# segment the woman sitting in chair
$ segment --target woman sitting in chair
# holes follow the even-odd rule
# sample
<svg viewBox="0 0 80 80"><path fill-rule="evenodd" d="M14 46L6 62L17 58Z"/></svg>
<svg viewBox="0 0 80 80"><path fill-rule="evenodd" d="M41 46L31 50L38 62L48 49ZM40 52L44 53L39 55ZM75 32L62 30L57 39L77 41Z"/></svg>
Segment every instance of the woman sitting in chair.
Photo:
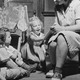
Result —
<svg viewBox="0 0 80 80"><path fill-rule="evenodd" d="M56 7L55 5L56 12L56 16L57 16L54 24L53 25L52 27L51 25L51 30L52 28L54 33L55 31L56 35L54 35L51 39L50 37L49 43L50 41L50 45L52 48L52 53L50 49L50 54L51 60L53 63L53 72L52 79L50 80L62 80L62 68L66 59L67 55L68 55L70 59L74 58L75 54L76 56L77 54L80 50L80 33L79 35L80 29L80 0L55 0ZM55 56L52 56L53 55Z"/></svg>

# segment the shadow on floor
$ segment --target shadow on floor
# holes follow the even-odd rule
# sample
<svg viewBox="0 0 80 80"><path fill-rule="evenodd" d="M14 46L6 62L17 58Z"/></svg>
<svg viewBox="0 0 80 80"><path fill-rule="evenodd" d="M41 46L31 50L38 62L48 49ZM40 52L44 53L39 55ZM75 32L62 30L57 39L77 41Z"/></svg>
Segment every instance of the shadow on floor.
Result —
<svg viewBox="0 0 80 80"><path fill-rule="evenodd" d="M78 61L67 60L64 65L62 70L63 78L64 78L71 75L79 74L80 72L80 67L78 66L80 66ZM52 65L50 64L50 60L49 56L45 59L48 59L46 61L48 62L47 67L47 71L52 70Z"/></svg>
<svg viewBox="0 0 80 80"><path fill-rule="evenodd" d="M67 60L63 67L62 71L63 77L64 78L71 75L79 74L80 73L80 69L79 66L80 66L78 61ZM47 63L48 61L47 66L47 71L52 70L52 65L50 64L50 60L48 56L47 58Z"/></svg>
<svg viewBox="0 0 80 80"><path fill-rule="evenodd" d="M80 73L79 62L73 61L66 61L68 62L64 64L66 65L64 65L62 71L63 71L62 75L63 73L63 78L67 76L78 74Z"/></svg>

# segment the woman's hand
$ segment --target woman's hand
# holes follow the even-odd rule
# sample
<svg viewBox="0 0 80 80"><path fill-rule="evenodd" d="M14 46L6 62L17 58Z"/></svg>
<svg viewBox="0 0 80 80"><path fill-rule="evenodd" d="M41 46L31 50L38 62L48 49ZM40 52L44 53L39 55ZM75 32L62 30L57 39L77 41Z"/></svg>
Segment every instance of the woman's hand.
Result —
<svg viewBox="0 0 80 80"><path fill-rule="evenodd" d="M55 26L51 26L50 29L54 31L56 33L57 33L64 30L64 27L59 25L53 25Z"/></svg>

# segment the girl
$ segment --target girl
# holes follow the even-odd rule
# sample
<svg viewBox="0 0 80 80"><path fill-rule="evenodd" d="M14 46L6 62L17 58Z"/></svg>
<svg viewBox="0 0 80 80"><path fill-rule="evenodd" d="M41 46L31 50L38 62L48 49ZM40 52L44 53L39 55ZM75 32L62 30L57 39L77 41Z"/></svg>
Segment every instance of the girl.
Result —
<svg viewBox="0 0 80 80"><path fill-rule="evenodd" d="M45 54L46 52L43 44L42 43L43 39L44 41L44 35L41 31L42 27L42 23L39 19L38 17L34 16L31 18L30 19L30 28L31 28L29 36L27 38L27 42L23 47L21 51L22 52L22 56L25 60L26 59L26 55L27 55L27 59L31 61L36 62L40 64L41 64L42 68L42 71L46 71L46 67L45 58Z"/></svg>
<svg viewBox="0 0 80 80"><path fill-rule="evenodd" d="M11 59L10 58L10 57L5 48L5 43L4 45L5 39L5 37L6 35L4 31L0 31L0 80L13 79L19 78L24 76L25 74L28 78L30 74L27 70L26 70L20 67Z"/></svg>
<svg viewBox="0 0 80 80"><path fill-rule="evenodd" d="M14 48L10 45L11 41L11 38L10 33L11 32L7 31L5 33L5 38L4 43L5 41L4 48L5 48L7 53L8 53L8 57L14 61L14 63L26 70L30 73L31 72L35 69L37 65L35 64L32 66L30 66L23 62L23 60L21 56L21 54L18 50ZM11 66L11 63L8 63L8 66ZM12 66L13 66L13 65L12 64Z"/></svg>

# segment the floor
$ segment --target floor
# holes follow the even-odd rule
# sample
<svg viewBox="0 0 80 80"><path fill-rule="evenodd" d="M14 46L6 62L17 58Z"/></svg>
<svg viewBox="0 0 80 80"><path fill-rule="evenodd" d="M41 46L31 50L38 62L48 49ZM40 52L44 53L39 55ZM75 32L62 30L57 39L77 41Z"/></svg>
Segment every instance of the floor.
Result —
<svg viewBox="0 0 80 80"><path fill-rule="evenodd" d="M80 73L79 62L74 61L70 61L68 60L63 67L63 79L61 80L80 80ZM43 72L37 71L35 73L31 73L31 74L29 78L25 77L19 80L51 80L51 78L47 78L46 79L45 74L41 73ZM49 70L51 68L50 61L47 60L47 66Z"/></svg>

